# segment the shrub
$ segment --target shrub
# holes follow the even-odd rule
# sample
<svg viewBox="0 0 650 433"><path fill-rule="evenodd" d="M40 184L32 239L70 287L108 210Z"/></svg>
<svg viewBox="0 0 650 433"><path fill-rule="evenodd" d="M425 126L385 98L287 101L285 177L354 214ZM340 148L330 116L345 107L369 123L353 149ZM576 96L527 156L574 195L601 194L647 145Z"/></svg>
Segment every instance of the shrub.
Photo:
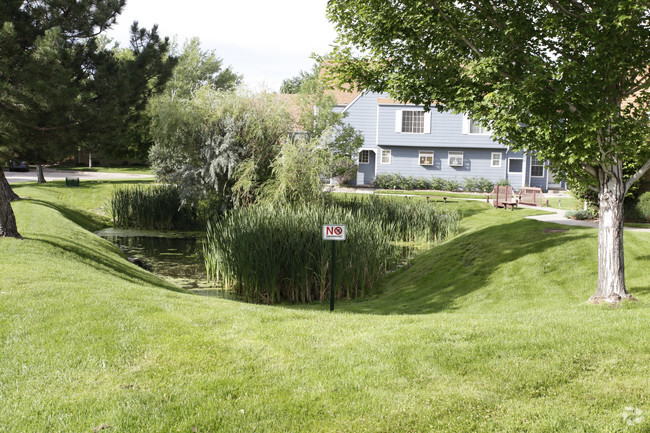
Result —
<svg viewBox="0 0 650 433"><path fill-rule="evenodd" d="M494 189L495 183L490 180L484 177L480 177L478 181L477 189L481 192L487 193L492 191Z"/></svg>
<svg viewBox="0 0 650 433"><path fill-rule="evenodd" d="M463 180L463 190L471 192L471 191L475 191L477 190L479 186L479 182L478 178L474 177L465 177Z"/></svg>
<svg viewBox="0 0 650 433"><path fill-rule="evenodd" d="M650 192L645 192L636 199L629 202L626 199L625 210L625 218L627 221L645 223L650 223Z"/></svg>
<svg viewBox="0 0 650 433"><path fill-rule="evenodd" d="M375 184L375 187L382 189L390 189L397 188L400 182L402 176L397 173L393 174L380 174L376 176L374 184Z"/></svg>
<svg viewBox="0 0 650 433"><path fill-rule="evenodd" d="M499 179L496 183L495 185L498 186L511 186L511 184L509 180L507 179Z"/></svg>
<svg viewBox="0 0 650 433"><path fill-rule="evenodd" d="M450 191L458 191L460 188L460 183L456 180L458 179L453 178L453 179L444 180L444 185L443 190Z"/></svg>
<svg viewBox="0 0 650 433"><path fill-rule="evenodd" d="M595 219L597 215L596 212L590 209L586 209L588 210L579 210L567 211L565 214L566 217L571 219L580 220L590 220Z"/></svg>
<svg viewBox="0 0 650 433"><path fill-rule="evenodd" d="M446 183L444 179L440 178L432 178L431 183L431 189L438 190L444 190L446 187Z"/></svg>

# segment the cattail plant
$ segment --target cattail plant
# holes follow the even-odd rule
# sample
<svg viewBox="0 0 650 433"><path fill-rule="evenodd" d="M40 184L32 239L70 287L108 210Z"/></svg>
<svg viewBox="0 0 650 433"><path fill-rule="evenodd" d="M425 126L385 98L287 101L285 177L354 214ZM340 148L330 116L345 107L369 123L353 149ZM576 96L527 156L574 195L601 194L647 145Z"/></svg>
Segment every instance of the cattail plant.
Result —
<svg viewBox="0 0 650 433"><path fill-rule="evenodd" d="M194 216L192 211L182 206L178 188L172 185L158 185L148 187L138 186L115 190L112 195L110 203L110 209L114 228L131 228L147 230L168 230L178 228L185 228L193 222Z"/></svg>
<svg viewBox="0 0 650 433"><path fill-rule="evenodd" d="M347 226L347 239L337 253L337 297L352 299L362 297L373 289L384 274L398 265L403 260L403 249L395 244L400 241L419 242L440 241L457 229L458 217L456 212L443 213L432 204L404 200L358 199L343 199L324 206L308 205L293 207L256 206L235 210L209 224L204 254L208 278L250 301L271 303L282 302L307 302L326 299L333 285L330 277L331 261L331 243L322 240L321 229L324 224L343 224Z"/></svg>

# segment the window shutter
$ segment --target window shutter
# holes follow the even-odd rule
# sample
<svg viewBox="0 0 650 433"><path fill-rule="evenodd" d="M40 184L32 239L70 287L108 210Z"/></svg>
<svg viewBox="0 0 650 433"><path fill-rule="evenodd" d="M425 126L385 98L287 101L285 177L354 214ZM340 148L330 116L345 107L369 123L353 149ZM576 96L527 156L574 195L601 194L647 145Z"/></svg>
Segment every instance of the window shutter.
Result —
<svg viewBox="0 0 650 433"><path fill-rule="evenodd" d="M397 110L396 113L395 128L395 132L400 133L402 132L402 110Z"/></svg>
<svg viewBox="0 0 650 433"><path fill-rule="evenodd" d="M470 120L467 115L463 115L462 134L469 134L470 132Z"/></svg>
<svg viewBox="0 0 650 433"><path fill-rule="evenodd" d="M424 117L424 133L426 134L430 134L431 132L431 112L429 111L430 112L425 112Z"/></svg>

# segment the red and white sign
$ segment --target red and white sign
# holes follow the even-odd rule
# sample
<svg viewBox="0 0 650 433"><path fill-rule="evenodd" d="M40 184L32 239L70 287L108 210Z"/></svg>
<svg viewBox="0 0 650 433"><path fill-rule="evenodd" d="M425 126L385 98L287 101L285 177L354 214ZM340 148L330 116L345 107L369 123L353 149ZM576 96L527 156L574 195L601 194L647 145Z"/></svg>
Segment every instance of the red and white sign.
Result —
<svg viewBox="0 0 650 433"><path fill-rule="evenodd" d="M346 239L346 225L323 225L323 240L335 240L342 241Z"/></svg>

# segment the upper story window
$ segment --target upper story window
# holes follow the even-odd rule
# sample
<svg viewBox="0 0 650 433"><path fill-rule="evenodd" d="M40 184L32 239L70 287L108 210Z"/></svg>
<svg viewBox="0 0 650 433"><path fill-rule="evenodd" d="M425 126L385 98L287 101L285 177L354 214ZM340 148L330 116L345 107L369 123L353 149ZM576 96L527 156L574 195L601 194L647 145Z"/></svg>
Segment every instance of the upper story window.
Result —
<svg viewBox="0 0 650 433"><path fill-rule="evenodd" d="M424 133L424 111L403 111L402 116L402 132L409 133Z"/></svg>
<svg viewBox="0 0 650 433"><path fill-rule="evenodd" d="M368 164L369 162L369 157L370 151L368 150L361 150L359 154L359 164Z"/></svg>
<svg viewBox="0 0 650 433"><path fill-rule="evenodd" d="M535 156L531 156L531 171L530 173L531 177L543 177L544 175L544 169L543 162L538 160Z"/></svg>
<svg viewBox="0 0 650 433"><path fill-rule="evenodd" d="M481 135L490 135L491 133L489 129L485 126L481 125L480 123L469 118L465 115L463 115L463 129L462 134Z"/></svg>
<svg viewBox="0 0 650 433"><path fill-rule="evenodd" d="M399 133L421 134L430 133L430 126L431 120L430 113L419 110L396 110L396 118L395 131Z"/></svg>

